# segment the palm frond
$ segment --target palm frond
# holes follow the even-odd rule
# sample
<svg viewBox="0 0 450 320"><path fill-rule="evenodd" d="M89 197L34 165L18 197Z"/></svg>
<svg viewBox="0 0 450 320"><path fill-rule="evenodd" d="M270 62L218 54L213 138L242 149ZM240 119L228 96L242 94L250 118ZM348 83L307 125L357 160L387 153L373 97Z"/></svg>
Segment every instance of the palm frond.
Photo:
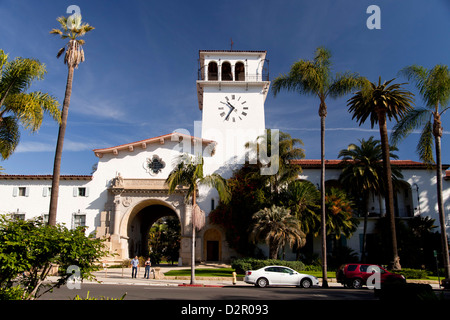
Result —
<svg viewBox="0 0 450 320"><path fill-rule="evenodd" d="M357 73L346 72L344 73L337 73L335 79L331 85L328 91L328 95L333 98L338 98L343 96L349 93L353 90L357 89L361 89L367 84L368 80L364 77L361 76Z"/></svg>
<svg viewBox="0 0 450 320"><path fill-rule="evenodd" d="M427 106L433 109L438 105L446 106L450 99L450 71L446 65L437 65L431 69L427 69L421 66L416 65L412 65L402 69L399 73L407 78L408 80L413 82L419 91Z"/></svg>
<svg viewBox="0 0 450 320"><path fill-rule="evenodd" d="M430 121L431 113L428 109L421 108L417 108L410 111L401 119L396 123L392 130L391 137L390 135L391 144L396 145L402 140L408 136L413 130L424 126L426 122Z"/></svg>
<svg viewBox="0 0 450 320"><path fill-rule="evenodd" d="M61 117L59 108L59 104L56 98L46 93L35 91L37 92L25 93L20 93L9 95L5 102L5 110L13 112L25 129L29 129L33 132L38 130L42 123L45 111L46 112L51 115L56 121L60 122Z"/></svg>
<svg viewBox="0 0 450 320"><path fill-rule="evenodd" d="M46 66L35 59L31 59L17 58L10 62L6 62L3 69L0 85L0 107L3 105L8 95L13 94L20 93L27 90L35 80L42 80L46 72Z"/></svg>
<svg viewBox="0 0 450 320"><path fill-rule="evenodd" d="M424 162L428 164L433 164L434 162L433 151L434 142L433 137L433 125L430 119L424 126L420 136L418 144L416 150L418 154L420 159Z"/></svg>
<svg viewBox="0 0 450 320"><path fill-rule="evenodd" d="M2 117L0 123L0 155L2 160L6 160L13 153L19 142L20 138L20 134L19 125L17 119L13 116Z"/></svg>

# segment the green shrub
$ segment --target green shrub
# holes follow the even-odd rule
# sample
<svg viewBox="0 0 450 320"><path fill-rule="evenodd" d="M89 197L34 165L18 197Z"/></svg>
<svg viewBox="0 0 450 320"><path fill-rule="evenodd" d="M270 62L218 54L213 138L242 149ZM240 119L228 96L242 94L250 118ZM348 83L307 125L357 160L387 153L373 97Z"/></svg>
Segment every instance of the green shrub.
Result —
<svg viewBox="0 0 450 320"><path fill-rule="evenodd" d="M21 287L17 286L14 286L10 287L1 287L0 290L0 300L22 300L23 294L24 296L24 291Z"/></svg>
<svg viewBox="0 0 450 320"><path fill-rule="evenodd" d="M402 274L407 279L427 279L429 274L429 272L425 270L417 269L402 268L402 270L400 271L392 271L390 272Z"/></svg>
<svg viewBox="0 0 450 320"><path fill-rule="evenodd" d="M288 267L300 272L301 271L305 270L305 266L303 262L299 261L290 261L282 260L268 259L264 260L251 258L245 258L241 259L237 259L233 261L231 265L234 270L238 273L244 273L248 270L256 270L266 266L273 265L279 265Z"/></svg>

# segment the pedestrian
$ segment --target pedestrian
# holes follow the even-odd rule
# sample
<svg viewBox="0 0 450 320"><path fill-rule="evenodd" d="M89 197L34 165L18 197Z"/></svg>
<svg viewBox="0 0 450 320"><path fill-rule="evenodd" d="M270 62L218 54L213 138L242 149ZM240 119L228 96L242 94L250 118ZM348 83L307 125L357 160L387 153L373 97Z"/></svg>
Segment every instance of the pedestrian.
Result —
<svg viewBox="0 0 450 320"><path fill-rule="evenodd" d="M149 278L151 265L151 261L149 257L146 262L145 260L145 271L144 278L150 279Z"/></svg>
<svg viewBox="0 0 450 320"><path fill-rule="evenodd" d="M135 258L131 260L132 272L132 278L136 278L137 274L137 270L139 265L139 261L138 256L135 256Z"/></svg>

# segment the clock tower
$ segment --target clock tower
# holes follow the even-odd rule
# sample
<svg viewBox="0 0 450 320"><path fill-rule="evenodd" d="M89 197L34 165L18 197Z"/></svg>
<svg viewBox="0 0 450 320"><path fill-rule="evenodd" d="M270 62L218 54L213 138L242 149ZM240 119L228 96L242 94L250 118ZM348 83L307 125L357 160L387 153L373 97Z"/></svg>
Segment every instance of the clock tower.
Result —
<svg viewBox="0 0 450 320"><path fill-rule="evenodd" d="M205 158L205 169L210 173L215 171L222 167L244 164L246 151L245 142L254 141L265 132L264 104L270 85L268 69L268 61L266 57L266 51L207 50L199 50L199 68L197 84L197 91L199 107L202 112L202 138L215 141L216 143L214 156L208 162Z"/></svg>

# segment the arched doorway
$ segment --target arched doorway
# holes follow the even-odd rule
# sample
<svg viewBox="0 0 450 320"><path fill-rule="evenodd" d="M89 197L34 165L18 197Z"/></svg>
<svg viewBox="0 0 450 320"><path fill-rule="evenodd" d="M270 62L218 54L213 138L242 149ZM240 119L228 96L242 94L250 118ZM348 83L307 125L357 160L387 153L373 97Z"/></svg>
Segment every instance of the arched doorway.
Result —
<svg viewBox="0 0 450 320"><path fill-rule="evenodd" d="M148 241L149 231L152 225L159 219L167 216L171 216L179 218L174 210L167 205L156 202L148 202L146 206L137 206L130 215L127 228L128 244L128 253L129 257L140 256L149 256Z"/></svg>

